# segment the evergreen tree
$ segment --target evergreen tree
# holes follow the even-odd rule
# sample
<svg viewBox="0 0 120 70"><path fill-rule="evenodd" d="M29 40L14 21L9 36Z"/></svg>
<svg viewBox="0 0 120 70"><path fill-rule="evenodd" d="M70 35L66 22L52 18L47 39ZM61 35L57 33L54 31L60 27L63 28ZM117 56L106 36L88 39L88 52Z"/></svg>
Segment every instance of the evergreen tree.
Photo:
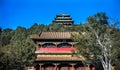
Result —
<svg viewBox="0 0 120 70"><path fill-rule="evenodd" d="M116 47L118 47L117 45L115 48L114 43L115 43L114 40L115 37L113 36L114 28L109 25L107 19L109 18L104 14L106 13L98 13L93 16L91 16L88 18L86 26L84 26L85 30L86 28L85 33L80 33L80 34L77 40L81 46L85 46L84 47L82 51L83 51L83 56L87 57L89 60L93 60L92 63L94 60L94 63L98 63L100 61L102 65L104 70L111 70L112 62L114 62L116 58L115 53L116 55L117 50L116 52ZM82 53L80 50L80 54ZM87 53L86 51L87 49Z"/></svg>

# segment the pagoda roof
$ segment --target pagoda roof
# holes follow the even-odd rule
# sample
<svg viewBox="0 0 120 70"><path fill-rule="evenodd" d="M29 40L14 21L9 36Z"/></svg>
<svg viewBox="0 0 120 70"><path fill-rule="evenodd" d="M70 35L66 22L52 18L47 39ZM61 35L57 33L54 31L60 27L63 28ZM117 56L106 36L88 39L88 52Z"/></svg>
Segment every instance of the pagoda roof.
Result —
<svg viewBox="0 0 120 70"><path fill-rule="evenodd" d="M70 21L74 21L72 20L52 20L55 21L65 21L63 22Z"/></svg>
<svg viewBox="0 0 120 70"><path fill-rule="evenodd" d="M30 38L33 39L71 39L71 37L75 35L79 35L79 32L41 32L37 35L31 35ZM84 34L84 32L81 33Z"/></svg>
<svg viewBox="0 0 120 70"><path fill-rule="evenodd" d="M59 14L55 16L61 16L59 17L64 16L70 17L70 15L68 14Z"/></svg>
<svg viewBox="0 0 120 70"><path fill-rule="evenodd" d="M31 35L30 38L35 39L70 39L71 37L71 32L42 32L40 33L38 34L40 35Z"/></svg>

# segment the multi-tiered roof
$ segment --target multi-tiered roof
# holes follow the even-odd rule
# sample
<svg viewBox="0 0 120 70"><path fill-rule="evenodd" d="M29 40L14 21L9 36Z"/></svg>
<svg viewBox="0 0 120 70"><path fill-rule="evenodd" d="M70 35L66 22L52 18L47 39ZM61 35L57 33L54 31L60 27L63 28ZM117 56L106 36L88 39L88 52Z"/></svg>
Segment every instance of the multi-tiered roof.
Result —
<svg viewBox="0 0 120 70"><path fill-rule="evenodd" d="M72 36L75 36L80 34L77 32L41 32L37 35L31 35L30 38L35 42L36 46L35 55L36 53L36 59L34 63L35 65L35 70L90 70L89 67L84 67L82 61L82 60L86 60L84 59L86 58L80 55L75 55L78 51L76 47L75 48L75 44L78 42L74 42L72 39ZM70 26L73 25L74 22L70 16L71 15L63 14L59 14L61 15L56 15L56 17L53 21L53 23L61 24L66 26ZM92 70L94 70L93 68Z"/></svg>
<svg viewBox="0 0 120 70"><path fill-rule="evenodd" d="M74 24L74 22L71 17L70 15L66 14L59 14L58 16L57 14L55 18L52 22L54 23L61 24L69 26Z"/></svg>

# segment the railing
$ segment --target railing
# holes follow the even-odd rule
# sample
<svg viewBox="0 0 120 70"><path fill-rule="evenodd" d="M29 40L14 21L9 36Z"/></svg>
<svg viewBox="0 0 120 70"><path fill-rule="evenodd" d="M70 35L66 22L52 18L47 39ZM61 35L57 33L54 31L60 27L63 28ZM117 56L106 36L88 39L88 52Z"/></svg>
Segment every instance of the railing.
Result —
<svg viewBox="0 0 120 70"><path fill-rule="evenodd" d="M61 55L57 56L59 55L55 56L50 55L52 56L37 56L37 60L84 60L84 57L79 58L79 57L64 56Z"/></svg>

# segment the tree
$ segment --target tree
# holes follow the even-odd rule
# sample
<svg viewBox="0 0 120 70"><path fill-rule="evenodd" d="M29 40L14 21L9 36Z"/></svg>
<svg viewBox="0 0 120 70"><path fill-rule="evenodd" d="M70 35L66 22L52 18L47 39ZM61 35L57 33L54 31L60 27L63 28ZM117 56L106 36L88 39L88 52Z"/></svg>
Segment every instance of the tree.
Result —
<svg viewBox="0 0 120 70"><path fill-rule="evenodd" d="M42 24L38 25L36 22L33 26L32 24L32 27L29 28L28 31L30 35L33 34L37 34L42 31L47 31L46 28L46 26Z"/></svg>
<svg viewBox="0 0 120 70"><path fill-rule="evenodd" d="M15 58L15 65L18 67L15 67L19 70L22 70L24 66L32 65L32 64L34 60L33 55L34 57L34 49L33 45L34 47L32 40L29 39L29 37L28 32L30 32L26 30L28 29L21 27L17 27L17 30L16 28L15 33L12 37L11 41L12 41L10 45L9 43L10 48L8 49L11 51L15 57L14 60Z"/></svg>
<svg viewBox="0 0 120 70"><path fill-rule="evenodd" d="M56 31L60 32L60 31L64 32L65 31L65 27L62 25L55 23L53 23L48 26L48 30L49 32L53 31L58 32Z"/></svg>
<svg viewBox="0 0 120 70"><path fill-rule="evenodd" d="M0 42L2 46L1 48L0 46L0 58L1 56L0 61L1 66L0 64L0 70L9 70L7 69L11 70L15 69L20 70L22 70L24 66L32 66L32 64L34 60L34 52L35 48L34 50L34 45L33 41L29 38L29 33L27 32L32 32L27 29L23 27L18 26L16 30L7 29L3 30L0 36Z"/></svg>
<svg viewBox="0 0 120 70"><path fill-rule="evenodd" d="M0 47L1 47L5 46L9 44L13 34L15 33L11 30L13 29L6 28L8 29L5 29L1 32L0 37Z"/></svg>
<svg viewBox="0 0 120 70"><path fill-rule="evenodd" d="M13 68L14 64L14 56L10 50L7 50L9 49L5 47L1 47L0 52L0 70L9 70L7 69L11 70Z"/></svg>
<svg viewBox="0 0 120 70"><path fill-rule="evenodd" d="M115 37L113 36L113 32L115 28L111 27L108 22L108 18L105 13L98 13L93 16L88 17L87 23L86 26L83 27L86 29L84 34L81 34L81 31L80 34L83 35L78 38L80 40L78 40L80 45L84 46L84 49L87 49L85 50L81 50L84 51L84 55L82 55L92 60L96 63L98 62L98 59L100 61L102 65L104 70L111 70L111 67L113 62L116 57L115 53L117 52L115 47L112 45L114 44L113 40ZM116 47L118 47L117 45ZM85 51L87 50L87 52ZM82 42L84 43L81 43ZM81 54L81 51L80 52Z"/></svg>
<svg viewBox="0 0 120 70"><path fill-rule="evenodd" d="M113 45L116 49L116 51L117 51L115 55L116 57L114 60L113 65L114 63L115 69L116 70L120 70L120 29L114 29L114 36L113 34L114 38L113 41L114 41Z"/></svg>

